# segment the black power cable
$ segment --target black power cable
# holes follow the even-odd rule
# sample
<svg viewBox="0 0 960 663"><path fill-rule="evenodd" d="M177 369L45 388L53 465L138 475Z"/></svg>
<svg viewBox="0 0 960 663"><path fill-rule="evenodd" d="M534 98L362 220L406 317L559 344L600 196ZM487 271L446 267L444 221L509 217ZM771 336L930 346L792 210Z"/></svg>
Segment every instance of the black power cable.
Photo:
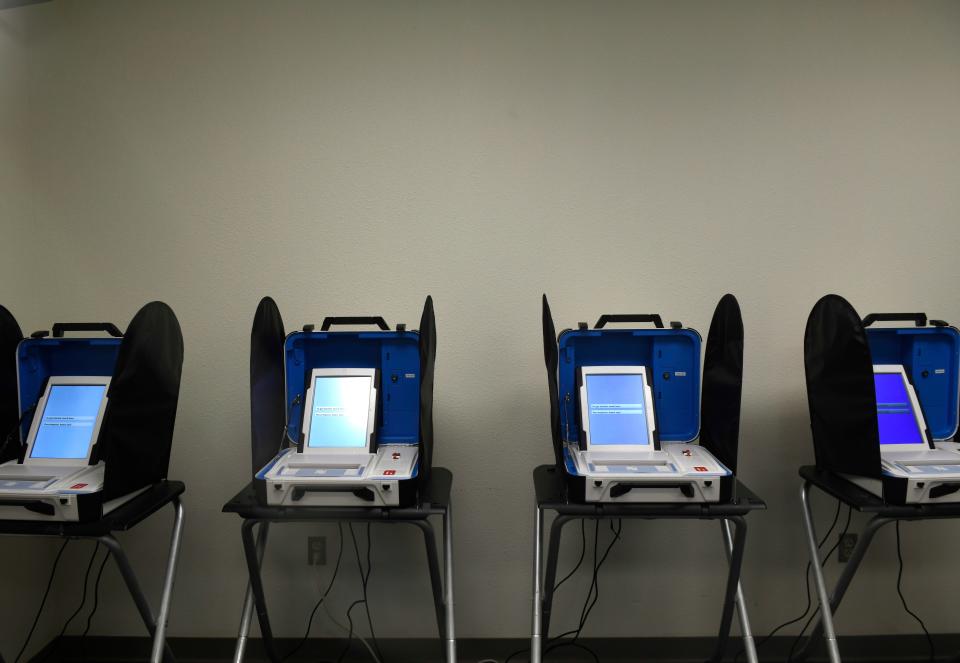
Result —
<svg viewBox="0 0 960 663"><path fill-rule="evenodd" d="M370 611L370 604L367 598L367 589L370 575L372 571L372 550L371 523L368 521L366 529L367 542L366 553L367 573L364 580L363 593L364 605L373 646L381 663L385 661L380 649L374 629Z"/></svg>
<svg viewBox="0 0 960 663"><path fill-rule="evenodd" d="M103 559L98 570L97 576L94 584L93 605L92 609L87 618L84 630L81 635L81 638L86 638L91 628L92 621L99 607L99 592L101 579L107 562L110 558L109 552Z"/></svg>
<svg viewBox="0 0 960 663"><path fill-rule="evenodd" d="M931 663L935 662L935 649L933 640L927 628L921 618L909 608L901 588L904 566L901 548L900 531L900 521L898 520L895 525L898 566L897 582L896 586L898 595L904 609L920 626L927 640L929 649L929 659Z"/></svg>
<svg viewBox="0 0 960 663"><path fill-rule="evenodd" d="M831 556L838 548L841 542L848 531L850 525L852 513L852 507L848 506L848 512L846 521L843 529L839 535L837 541L828 551L820 562L821 569L824 567ZM806 630L818 615L820 611L819 604L794 640L789 651L787 659L787 663L791 663L797 646L801 641Z"/></svg>
<svg viewBox="0 0 960 663"><path fill-rule="evenodd" d="M24 642L13 663L18 663L26 650L38 624L51 589L59 562L70 540L71 539L65 539L56 556L48 581L44 594L31 626Z"/></svg>
<svg viewBox="0 0 960 663"><path fill-rule="evenodd" d="M578 560L571 570L558 582L553 586L553 593L556 593L560 586L563 584L578 571L584 561L586 549L586 520L581 518L581 549ZM529 651L529 647L516 651L508 655L503 663L510 663L511 660Z"/></svg>
<svg viewBox="0 0 960 663"><path fill-rule="evenodd" d="M281 663L293 657L302 647L308 639L316 613L330 593L335 583L341 563L344 547L344 540L342 523L338 523L338 541L339 541L337 558L333 572L329 583L319 599L314 606L310 614L304 635L298 644L285 656L281 659Z"/></svg>
<svg viewBox="0 0 960 663"><path fill-rule="evenodd" d="M298 393L288 406L287 411L286 418L281 436L280 444L278 449L278 453L288 446L287 443L288 440L295 445L298 443L289 437L289 429L288 427L293 407L301 403L301 395Z"/></svg>
<svg viewBox="0 0 960 663"><path fill-rule="evenodd" d="M806 565L805 572L806 606L801 615L782 623L777 626L769 633L758 641L754 647L758 650L768 642L780 631L785 628L801 621L807 616L812 606L812 600L810 584L810 572L812 568L812 564L809 560ZM818 552L821 549L832 533L838 522L841 508L841 503L838 499L834 516L830 526L825 534L817 545ZM733 663L736 663L745 652L744 648L740 648L734 656Z"/></svg>
<svg viewBox="0 0 960 663"><path fill-rule="evenodd" d="M364 570L356 537L352 523L349 524L350 531L361 581L362 598L355 601L348 607L346 615L348 620L348 638L344 648L338 658L338 663L341 663L351 647L353 638L354 626L351 612L358 605L364 605L374 651L381 663L384 659L375 634L369 608L369 603L367 595L367 587L372 570L371 557L371 523L368 522L366 527L367 543L366 551L367 569Z"/></svg>
<svg viewBox="0 0 960 663"><path fill-rule="evenodd" d="M44 661L49 655L59 651L63 638L70 624L82 611L86 604L88 592L88 586L90 574L95 560L100 547L100 543L98 540L93 548L84 576L82 596L80 604L65 622L57 638L55 647L50 649L45 656Z"/></svg>
<svg viewBox="0 0 960 663"><path fill-rule="evenodd" d="M586 651L598 663L600 659L595 652L578 641L592 611L599 599L599 572L615 544L619 541L622 530L622 520L618 519L617 527L615 529L611 520L609 524L613 537L607 546L602 556L597 560L599 532L599 521L597 521L595 529L594 552L594 564L591 585L581 612L581 616L576 630L562 634L551 639L555 644L549 644L544 651L544 655L561 647L574 647ZM567 642L556 642L571 634L572 638Z"/></svg>
<svg viewBox="0 0 960 663"><path fill-rule="evenodd" d="M581 518L581 550L578 560L570 572L565 575L560 581L556 583L553 589L553 594L570 578L578 571L585 557L586 547L586 521Z"/></svg>

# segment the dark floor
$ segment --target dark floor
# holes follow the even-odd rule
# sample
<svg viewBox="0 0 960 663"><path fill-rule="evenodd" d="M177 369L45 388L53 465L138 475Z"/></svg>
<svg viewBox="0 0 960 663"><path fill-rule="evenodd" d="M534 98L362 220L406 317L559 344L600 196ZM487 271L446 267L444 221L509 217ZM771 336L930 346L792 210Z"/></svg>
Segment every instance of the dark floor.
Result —
<svg viewBox="0 0 960 663"><path fill-rule="evenodd" d="M588 638L580 641L598 655L596 660L588 651L571 647L562 647L550 652L547 662L626 663L703 663L713 652L715 638ZM68 637L57 643L51 643L33 661L47 663L129 663L149 660L150 642L145 638L96 637L86 638ZM926 663L930 661L928 642L922 635L900 636L861 636L841 638L840 646L844 663ZM458 640L458 663L504 663L509 654L524 650L511 659L509 663L527 663L526 639L487 639L465 638ZM235 642L232 638L171 638L169 643L178 663L209 663L232 660ZM380 639L384 663L444 663L441 643L435 639ZM315 639L307 642L288 662L336 663L346 641ZM960 663L960 635L936 634L934 638L938 663ZM760 662L785 662L794 639L791 635L775 638L762 646L759 652ZM355 642L350 652L340 663L371 663L373 659L362 645ZM260 640L251 640L245 658L248 663L267 661ZM277 639L277 652L285 657L300 642L294 639ZM731 662L740 649L740 639L732 639L724 660ZM806 663L820 663L827 660L821 646ZM737 662L745 663L741 655Z"/></svg>

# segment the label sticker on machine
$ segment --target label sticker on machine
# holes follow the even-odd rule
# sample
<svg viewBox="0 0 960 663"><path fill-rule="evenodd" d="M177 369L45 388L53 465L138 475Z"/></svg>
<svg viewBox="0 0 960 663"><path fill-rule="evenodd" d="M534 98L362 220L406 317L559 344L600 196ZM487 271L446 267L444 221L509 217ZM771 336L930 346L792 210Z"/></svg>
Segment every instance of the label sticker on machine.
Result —
<svg viewBox="0 0 960 663"><path fill-rule="evenodd" d="M930 475L945 474L960 474L960 465L917 465L901 463L900 466L908 472L914 474Z"/></svg>
<svg viewBox="0 0 960 663"><path fill-rule="evenodd" d="M589 471L597 473L636 474L676 473L676 469L673 464L643 465L600 465L589 463Z"/></svg>
<svg viewBox="0 0 960 663"><path fill-rule="evenodd" d="M347 469L341 468L285 468L281 473L282 476L303 478L308 477L356 477L362 475L363 467Z"/></svg>
<svg viewBox="0 0 960 663"><path fill-rule="evenodd" d="M0 480L0 488L4 489L19 490L43 490L54 481L51 479L43 479L39 480Z"/></svg>

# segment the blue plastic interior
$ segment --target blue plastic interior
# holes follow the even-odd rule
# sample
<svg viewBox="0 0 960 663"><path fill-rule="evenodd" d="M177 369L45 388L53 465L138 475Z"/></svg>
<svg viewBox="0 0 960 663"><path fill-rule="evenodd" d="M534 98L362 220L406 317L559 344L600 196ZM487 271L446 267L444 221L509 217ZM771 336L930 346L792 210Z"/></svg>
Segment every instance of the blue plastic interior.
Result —
<svg viewBox="0 0 960 663"><path fill-rule="evenodd" d="M287 336L284 347L288 435L293 440L300 441L305 395L311 371L315 368L377 368L380 374L378 420L376 437L378 444L416 444L419 439L419 399L420 377L419 336L413 332L296 332Z"/></svg>
<svg viewBox="0 0 960 663"><path fill-rule="evenodd" d="M600 330L569 330L562 333L559 339L559 390L562 437L575 443L580 440L577 413L577 373L580 366L641 365L650 367L659 435L661 442L688 442L698 438L700 422L700 361L701 339L698 333L691 329L674 330L654 329L633 330L629 329L604 329Z"/></svg>
<svg viewBox="0 0 960 663"><path fill-rule="evenodd" d="M944 440L954 437L958 428L958 400L960 394L960 332L952 327L896 328L867 328L868 338L873 364L901 364L914 386L932 437L936 440Z"/></svg>
<svg viewBox="0 0 960 663"><path fill-rule="evenodd" d="M110 337L99 338L53 338L25 339L18 345L17 354L19 398L19 407L21 416L29 409L33 408L43 393L47 380L51 376L113 376L121 339ZM34 413L32 412L21 421L21 436L25 441Z"/></svg>

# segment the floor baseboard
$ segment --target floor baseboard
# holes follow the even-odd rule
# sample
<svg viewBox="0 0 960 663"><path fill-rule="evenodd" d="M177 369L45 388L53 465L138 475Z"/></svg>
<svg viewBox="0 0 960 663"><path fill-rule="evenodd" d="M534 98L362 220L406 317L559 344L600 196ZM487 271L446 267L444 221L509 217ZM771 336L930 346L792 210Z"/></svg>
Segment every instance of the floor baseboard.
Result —
<svg viewBox="0 0 960 663"><path fill-rule="evenodd" d="M579 643L594 651L603 663L703 663L713 652L715 637L689 638L583 638ZM38 663L124 663L149 660L151 642L145 637L66 637L48 645L32 660ZM845 663L925 663L930 660L928 644L924 635L901 635L897 636L849 636L840 638L839 643ZM458 663L503 663L509 654L523 650L510 663L526 663L528 641L520 638L464 638L458 640ZM232 660L236 641L231 638L173 638L168 641L179 663L208 663ZM386 663L440 663L443 659L442 645L438 639L406 638L383 638L378 641ZM288 662L335 663L343 650L346 641L340 639L311 639ZM786 661L794 636L773 637L759 649L761 663ZM938 634L934 636L938 662L960 661L960 634ZM594 660L587 651L571 647L561 647L551 652L547 660L566 662ZM260 639L252 639L248 642L246 662L259 663L267 660ZM369 662L373 660L360 643L355 642L343 663ZM293 649L300 640L281 638L275 641L282 657ZM740 639L733 638L724 659L730 662L740 649ZM806 663L821 663L827 660L821 644ZM744 663L742 654L737 661Z"/></svg>

